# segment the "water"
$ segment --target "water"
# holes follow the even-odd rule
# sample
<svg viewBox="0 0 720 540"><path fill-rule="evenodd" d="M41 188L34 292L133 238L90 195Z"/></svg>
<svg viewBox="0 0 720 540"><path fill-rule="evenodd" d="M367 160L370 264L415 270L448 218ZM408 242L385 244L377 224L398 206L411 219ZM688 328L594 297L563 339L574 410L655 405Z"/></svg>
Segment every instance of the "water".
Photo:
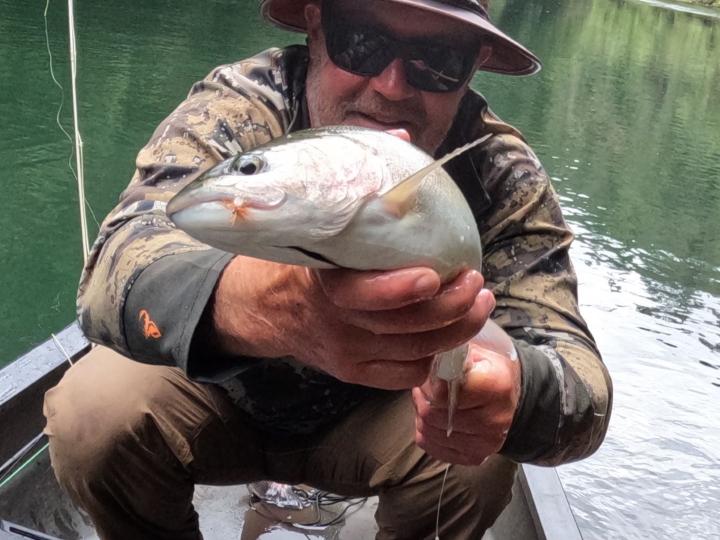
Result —
<svg viewBox="0 0 720 540"><path fill-rule="evenodd" d="M579 274L581 303L615 381L615 404L610 430L604 446L590 459L560 469L585 539L644 538L720 538L720 218L720 20L713 11L697 14L666 8L657 2L606 0L493 0L494 19L538 53L546 65L540 76L516 80L483 73L473 83L487 95L495 111L522 129L554 179L569 221L578 235L572 254ZM48 74L41 5L0 0L0 158L4 172L0 204L0 282L4 295L0 310L0 364L8 362L72 320L75 289L81 263L76 187L67 167L69 144L54 124L59 95ZM266 47L298 41L300 37L261 27L253 3L224 0L193 4L166 1L77 5L81 116L85 142L87 196L98 217L106 214L131 176L135 154L161 119L179 103L192 83L218 64L242 58ZM48 19L57 73L67 88L67 34L64 6L53 3ZM61 119L69 125L67 108Z"/></svg>

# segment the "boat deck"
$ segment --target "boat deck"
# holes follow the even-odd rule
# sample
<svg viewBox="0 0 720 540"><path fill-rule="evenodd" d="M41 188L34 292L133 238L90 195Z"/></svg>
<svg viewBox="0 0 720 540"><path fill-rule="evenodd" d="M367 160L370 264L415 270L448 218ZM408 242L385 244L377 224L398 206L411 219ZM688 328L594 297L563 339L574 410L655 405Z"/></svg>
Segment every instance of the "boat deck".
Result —
<svg viewBox="0 0 720 540"><path fill-rule="evenodd" d="M329 521L344 509L344 503L323 512L319 517L315 505L299 510L285 509L260 501L253 500L246 485L216 487L200 485L196 487L194 505L200 517L200 527L205 540L302 540L374 540L377 529L373 515L377 507L377 498L371 497L363 503L350 508L338 525L315 526L311 523ZM44 532L48 538L68 540L89 540L98 538L88 517L71 502L55 481L46 451L15 477L13 482L0 491L0 517L6 523L0 530L9 533L8 538L46 538L39 536L23 536L22 529ZM534 540L539 538L521 483L516 482L513 500L491 531L486 534L483 540Z"/></svg>

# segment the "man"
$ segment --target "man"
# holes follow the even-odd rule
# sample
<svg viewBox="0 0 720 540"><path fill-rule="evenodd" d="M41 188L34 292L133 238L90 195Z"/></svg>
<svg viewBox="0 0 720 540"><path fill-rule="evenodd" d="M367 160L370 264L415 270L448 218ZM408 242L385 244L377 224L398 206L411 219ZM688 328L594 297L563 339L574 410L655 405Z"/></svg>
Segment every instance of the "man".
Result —
<svg viewBox="0 0 720 540"><path fill-rule="evenodd" d="M440 536L447 539L479 539L508 501L517 461L556 464L585 457L598 448L606 431L610 408L611 383L577 306L575 277L567 254L571 238L544 170L517 131L491 114L484 99L467 87L476 68L510 74L534 73L540 67L534 55L493 27L478 0L264 0L263 14L278 25L307 32L309 46L270 51L212 72L161 125L138 157L136 175L102 228L79 286L79 318L88 337L140 362L133 362L106 350L78 363L45 398L53 465L60 482L90 514L102 538L199 538L198 521L191 503L194 483L242 483L263 479L309 484L344 495L379 495L378 539L430 539L435 537L435 512L446 463L451 463L441 511ZM218 161L294 130L333 124L352 124L394 131L437 156L490 132L489 143L447 165L477 216L485 252L483 275L468 270L447 286L427 267L388 272L316 271L226 254L199 243L172 227L163 211L171 195ZM446 392L429 377L433 356L468 340L485 328L470 350L473 366L462 389L453 434L447 437Z"/></svg>

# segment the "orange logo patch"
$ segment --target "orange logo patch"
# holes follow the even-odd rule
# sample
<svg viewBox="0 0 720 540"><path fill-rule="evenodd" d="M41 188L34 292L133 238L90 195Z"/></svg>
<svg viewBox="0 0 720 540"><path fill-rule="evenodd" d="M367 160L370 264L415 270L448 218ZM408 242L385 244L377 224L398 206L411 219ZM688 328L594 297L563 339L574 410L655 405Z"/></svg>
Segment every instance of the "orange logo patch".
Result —
<svg viewBox="0 0 720 540"><path fill-rule="evenodd" d="M151 318L149 312L145 309L139 310L139 320L143 322L143 329L144 335L146 339L158 339L163 336L156 324Z"/></svg>

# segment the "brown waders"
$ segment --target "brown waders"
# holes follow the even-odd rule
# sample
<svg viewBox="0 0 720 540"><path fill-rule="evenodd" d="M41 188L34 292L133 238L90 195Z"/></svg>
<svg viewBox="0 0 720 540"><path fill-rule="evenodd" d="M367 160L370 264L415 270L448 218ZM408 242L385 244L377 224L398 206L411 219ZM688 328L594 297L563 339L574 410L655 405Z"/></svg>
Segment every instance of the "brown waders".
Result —
<svg viewBox="0 0 720 540"><path fill-rule="evenodd" d="M435 536L436 508L445 465L429 457L414 444L414 409L408 392L363 403L328 429L309 436L275 437L253 427L217 386L192 382L179 368L141 364L125 358L99 346L67 372L60 384L46 393L45 408L52 463L59 482L90 515L103 539L151 539L194 540L202 538L192 500L194 484L230 485L268 479L291 484L304 483L345 496L379 495L377 539L432 540ZM478 467L451 466L443 498L439 532L443 540L478 540L508 502L516 466L501 456L494 456Z"/></svg>

